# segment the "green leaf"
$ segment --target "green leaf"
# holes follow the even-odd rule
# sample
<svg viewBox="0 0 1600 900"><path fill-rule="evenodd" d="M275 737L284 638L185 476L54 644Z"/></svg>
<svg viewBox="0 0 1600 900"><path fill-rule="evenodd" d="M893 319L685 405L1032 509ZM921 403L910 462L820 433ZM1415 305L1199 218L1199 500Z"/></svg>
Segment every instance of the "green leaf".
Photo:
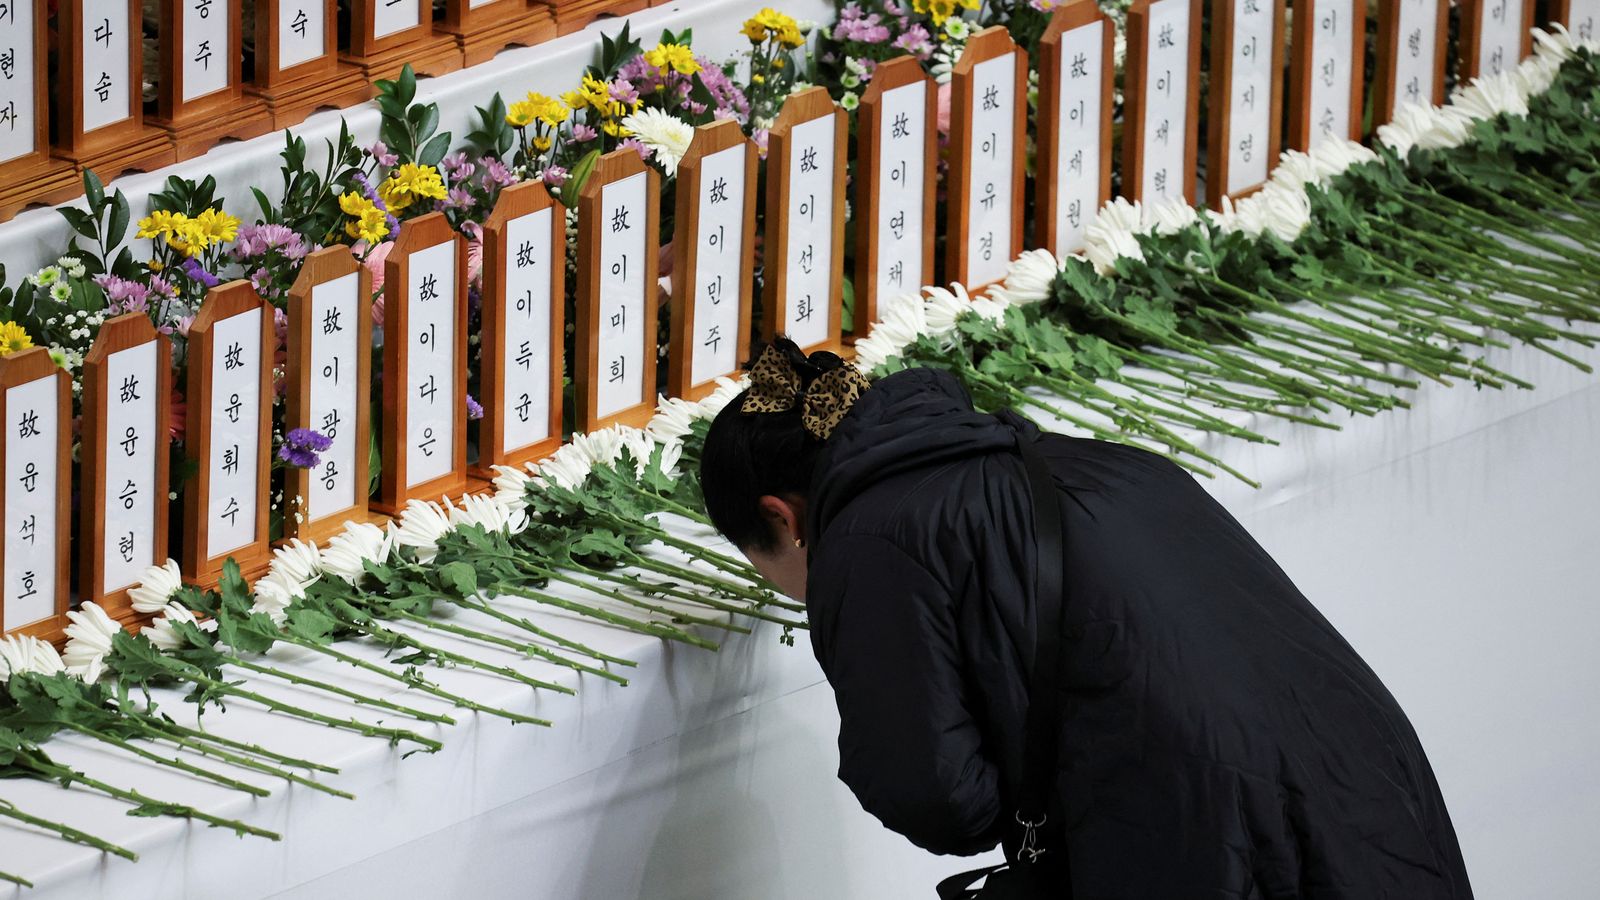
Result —
<svg viewBox="0 0 1600 900"><path fill-rule="evenodd" d="M57 211L77 233L91 240L98 240L98 229L95 221L89 212L73 207L59 207Z"/></svg>
<svg viewBox="0 0 1600 900"><path fill-rule="evenodd" d="M422 165L437 166L449 150L451 135L448 131L434 136L417 154L417 162Z"/></svg>
<svg viewBox="0 0 1600 900"><path fill-rule="evenodd" d="M437 571L440 582L454 590L459 597L470 597L478 591L477 575L475 570L470 564L460 561L454 561L443 566Z"/></svg>
<svg viewBox="0 0 1600 900"><path fill-rule="evenodd" d="M83 183L88 204L90 210L98 212L105 202L104 186L100 178L91 170L85 170L83 177Z"/></svg>

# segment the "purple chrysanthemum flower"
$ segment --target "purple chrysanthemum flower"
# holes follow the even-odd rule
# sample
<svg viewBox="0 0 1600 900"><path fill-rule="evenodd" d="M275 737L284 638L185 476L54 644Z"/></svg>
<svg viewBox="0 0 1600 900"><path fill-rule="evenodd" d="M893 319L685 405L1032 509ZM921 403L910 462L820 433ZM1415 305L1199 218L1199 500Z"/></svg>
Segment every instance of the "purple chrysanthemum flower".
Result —
<svg viewBox="0 0 1600 900"><path fill-rule="evenodd" d="M473 420L482 419L484 412L482 406L469 394L466 397L466 403L468 418Z"/></svg>
<svg viewBox="0 0 1600 900"><path fill-rule="evenodd" d="M195 258L191 257L185 259L180 266L180 271L192 280L207 288L215 287L221 283L221 279L204 269Z"/></svg>
<svg viewBox="0 0 1600 900"><path fill-rule="evenodd" d="M398 164L398 156L389 150L384 142L379 140L367 150L381 166L392 167Z"/></svg>

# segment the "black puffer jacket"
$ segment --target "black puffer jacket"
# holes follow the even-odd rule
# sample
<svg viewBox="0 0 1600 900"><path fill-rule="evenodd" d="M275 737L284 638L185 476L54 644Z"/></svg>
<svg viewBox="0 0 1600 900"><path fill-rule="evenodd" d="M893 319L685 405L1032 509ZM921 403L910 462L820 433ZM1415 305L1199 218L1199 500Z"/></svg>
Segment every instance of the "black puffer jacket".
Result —
<svg viewBox="0 0 1600 900"><path fill-rule="evenodd" d="M1049 821L1065 825L1071 880L1063 898L1469 898L1471 891L1450 818L1418 738L1382 682L1241 526L1182 470L1153 454L1109 443L1047 435L1039 446L1059 485L1065 538L1067 641L1059 777ZM812 484L808 605L815 653L835 691L841 718L841 778L885 825L935 853L972 854L995 846L1013 810L1021 764L1034 613L1031 503L1015 437L1036 431L1019 417L978 414L955 379L931 370L913 370L884 378L858 402L825 449Z"/></svg>

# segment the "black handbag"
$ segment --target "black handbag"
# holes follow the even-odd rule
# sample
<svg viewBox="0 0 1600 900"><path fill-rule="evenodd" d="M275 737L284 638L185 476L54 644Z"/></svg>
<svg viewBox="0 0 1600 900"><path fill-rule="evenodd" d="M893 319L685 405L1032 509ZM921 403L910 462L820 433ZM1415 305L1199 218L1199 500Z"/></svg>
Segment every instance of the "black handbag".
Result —
<svg viewBox="0 0 1600 900"><path fill-rule="evenodd" d="M1063 897L1067 871L1066 848L1046 839L1049 801L1055 786L1058 760L1060 639L1064 596L1062 551L1064 543L1058 492L1047 465L1030 438L1019 434L1018 443L1032 499L1037 565L1035 652L1030 678L1024 768L1017 805L1006 842L1007 861L1000 865L964 872L942 880L936 889L941 900L1028 900Z"/></svg>

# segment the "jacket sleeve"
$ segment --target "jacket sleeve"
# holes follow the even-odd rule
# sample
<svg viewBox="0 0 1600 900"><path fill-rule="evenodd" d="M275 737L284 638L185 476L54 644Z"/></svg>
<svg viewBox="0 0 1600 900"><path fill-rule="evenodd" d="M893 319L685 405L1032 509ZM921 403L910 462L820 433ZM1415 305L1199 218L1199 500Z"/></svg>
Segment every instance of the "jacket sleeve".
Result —
<svg viewBox="0 0 1600 900"><path fill-rule="evenodd" d="M967 855L991 849L999 841L999 780L996 768L983 755L978 727L968 710L957 635L954 597L921 565L887 539L853 535L812 565L813 639L818 658L834 690L840 717L840 778L851 788L864 808L888 827L930 852Z"/></svg>

